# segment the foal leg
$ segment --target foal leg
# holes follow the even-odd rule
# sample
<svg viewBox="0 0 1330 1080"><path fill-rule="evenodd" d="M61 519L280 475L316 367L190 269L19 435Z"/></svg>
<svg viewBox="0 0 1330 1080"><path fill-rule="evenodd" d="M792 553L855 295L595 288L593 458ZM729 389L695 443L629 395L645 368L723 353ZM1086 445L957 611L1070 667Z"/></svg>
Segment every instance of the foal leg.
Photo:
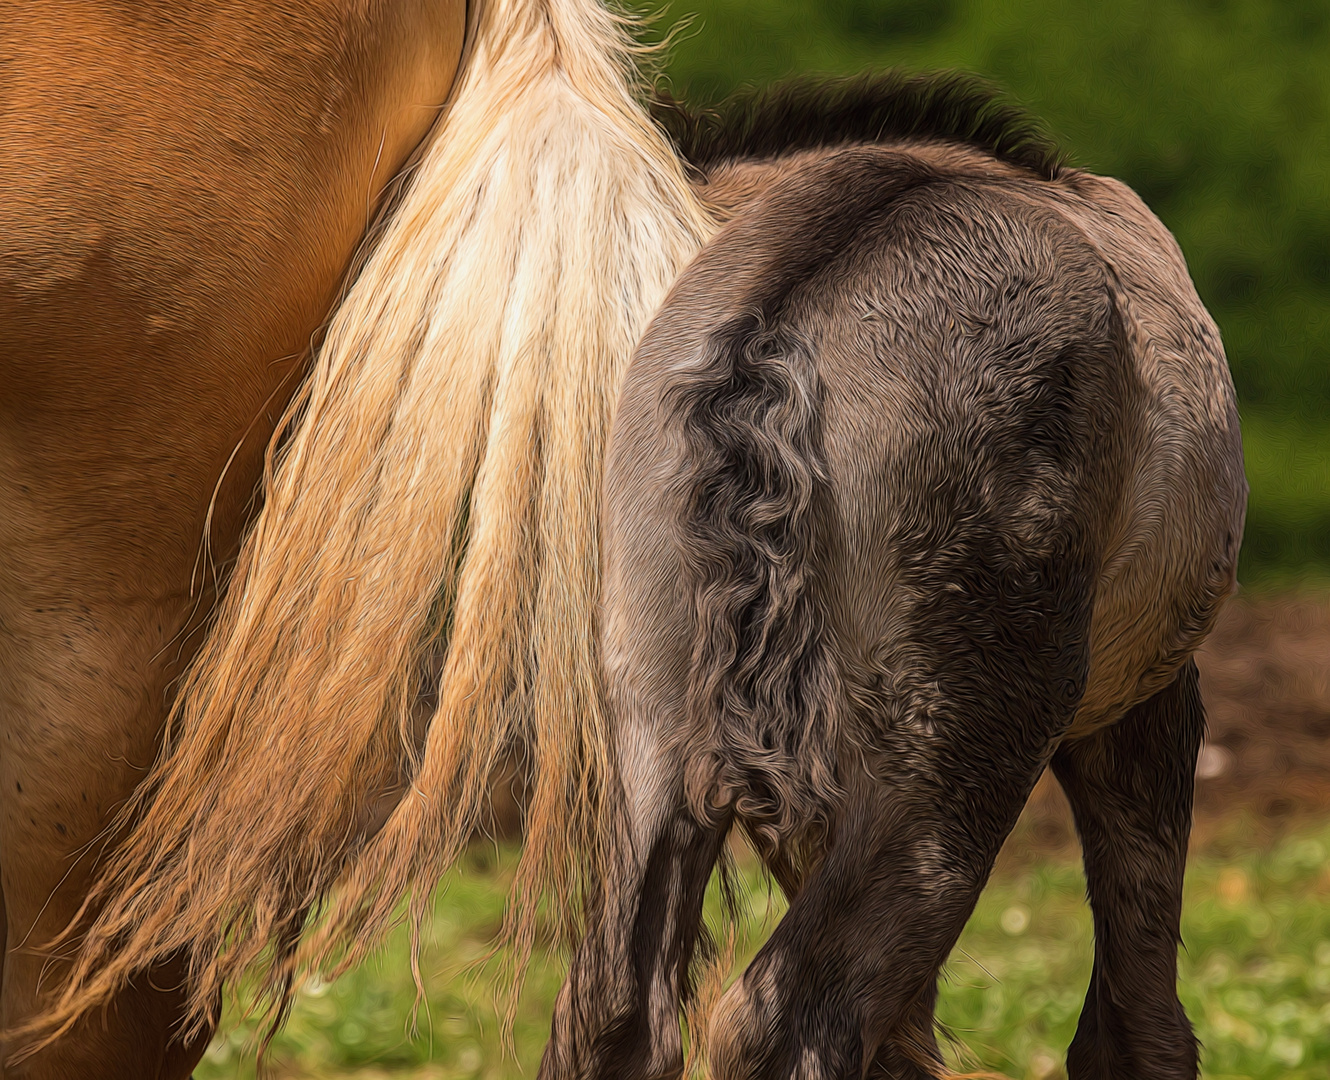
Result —
<svg viewBox="0 0 1330 1080"><path fill-rule="evenodd" d="M915 1077L928 1074L901 1052L907 1023L913 1035L923 1026L916 1010L962 930L990 870L1001 838L987 841L938 820L938 807L880 792L875 799L859 795L854 817L757 957L721 1003L713 1020L711 1066L715 1080L858 1078L871 1067L876 1076ZM982 808L1005 836L1039 767L1032 762L1026 775L1005 786L1011 794ZM955 821L978 808L956 807L941 812Z"/></svg>
<svg viewBox="0 0 1330 1080"><path fill-rule="evenodd" d="M908 1008L896 1028L878 1051L867 1073L868 1080L932 1080L945 1074L945 1067L937 1039L935 1010L938 994L936 977L924 989ZM786 864L769 863L768 868L777 879L787 899L792 899L802 887L803 881Z"/></svg>
<svg viewBox="0 0 1330 1080"><path fill-rule="evenodd" d="M936 714L931 735L915 735L916 744L874 760L876 776L858 771L846 793L845 810L827 855L742 978L723 999L713 1024L711 1066L715 1080L859 1078L871 1067L875 1075L914 1077L928 1074L925 1063L907 1057L902 1041L931 1025L931 993L939 969L958 938L988 876L997 853L1044 764L1053 733L1070 719L1075 700L1059 700L1033 710L1039 722L1018 726L996 700L987 716L976 706L952 729Z"/></svg>
<svg viewBox="0 0 1330 1080"><path fill-rule="evenodd" d="M933 1080L946 1072L937 1039L935 1014L938 986L935 977L906 1010L899 1024L878 1051L866 1074L871 1080ZM768 868L779 883L787 899L792 899L802 888L804 881L787 863L768 863Z"/></svg>
<svg viewBox="0 0 1330 1080"><path fill-rule="evenodd" d="M1016 550L1009 568L946 566L944 580L962 581L960 588L930 588L936 558L926 550L901 576L920 584L921 593L900 598L897 627L881 652L890 679L875 715L861 715L863 758L842 762L840 806L828 850L762 950L718 1007L710 1038L713 1080L827 1080L875 1075L919 1076L931 1057L931 997L938 973L962 931L1004 841L1082 697L1088 664L1089 574L1073 559L1025 562ZM909 1054L907 1039L923 1043L926 1054Z"/></svg>
<svg viewBox="0 0 1330 1080"><path fill-rule="evenodd" d="M1205 725L1195 663L1188 661L1171 685L1130 711L1120 722L1089 737L1065 743L1054 756L1053 769L1073 808L1081 842L1095 929L1095 961L1082 1015L1067 1057L1070 1080L1120 1080L1131 1077L1154 1077L1163 1080L1194 1080L1197 1074L1197 1044L1175 988L1184 867L1191 817L1195 765Z"/></svg>
<svg viewBox="0 0 1330 1080"><path fill-rule="evenodd" d="M634 718L620 728L616 738L623 784L617 802L604 877L590 907L586 934L576 953L555 1006L551 1037L542 1060L538 1080L660 1080L681 1075L683 1064L679 1009L687 988L688 971L701 928L704 894L729 826L699 824L683 803L681 763L666 753L658 732Z"/></svg>

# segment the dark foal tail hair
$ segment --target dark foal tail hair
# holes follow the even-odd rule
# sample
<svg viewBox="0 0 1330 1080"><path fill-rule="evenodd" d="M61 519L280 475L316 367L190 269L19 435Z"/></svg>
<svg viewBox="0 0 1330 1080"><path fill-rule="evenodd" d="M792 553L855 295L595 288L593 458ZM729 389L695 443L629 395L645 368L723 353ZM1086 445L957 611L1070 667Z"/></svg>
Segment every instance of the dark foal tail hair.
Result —
<svg viewBox="0 0 1330 1080"><path fill-rule="evenodd" d="M828 479L821 451L819 384L812 349L792 330L753 311L732 318L710 336L702 363L681 377L669 393L684 434L682 553L692 595L695 630L688 693L689 730L706 733L710 752L688 784L692 810L703 818L731 806L780 879L797 873L807 841L828 824L825 807L836 788L836 751L842 696L839 677L825 640L826 620L818 597L816 559L822 544Z"/></svg>

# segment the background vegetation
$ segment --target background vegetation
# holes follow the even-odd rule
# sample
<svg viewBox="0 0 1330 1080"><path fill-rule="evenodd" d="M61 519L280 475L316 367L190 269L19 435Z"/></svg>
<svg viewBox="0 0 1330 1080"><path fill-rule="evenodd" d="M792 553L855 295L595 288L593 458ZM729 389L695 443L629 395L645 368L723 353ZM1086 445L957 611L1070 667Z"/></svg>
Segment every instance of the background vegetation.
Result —
<svg viewBox="0 0 1330 1080"><path fill-rule="evenodd" d="M1330 573L1330 0L856 0L649 0L657 34L676 34L666 74L677 96L711 101L737 88L807 71L842 74L889 66L962 69L988 76L1041 117L1069 150L1073 163L1121 178L1134 187L1179 239L1202 297L1221 327L1243 410L1252 493L1242 571L1248 583Z"/></svg>

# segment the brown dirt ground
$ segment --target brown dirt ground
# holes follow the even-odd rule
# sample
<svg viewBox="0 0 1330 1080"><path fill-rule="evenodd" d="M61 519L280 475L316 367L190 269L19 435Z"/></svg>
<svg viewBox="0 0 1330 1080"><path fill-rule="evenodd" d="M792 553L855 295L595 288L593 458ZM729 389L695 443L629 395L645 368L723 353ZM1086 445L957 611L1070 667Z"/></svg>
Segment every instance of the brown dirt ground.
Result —
<svg viewBox="0 0 1330 1080"><path fill-rule="evenodd" d="M1216 627L1197 657L1208 717L1208 736L1198 764L1193 850L1269 843L1285 832L1330 814L1330 594L1305 593L1277 595L1241 595L1226 606ZM1037 787L1004 855L1006 861L1075 848L1069 810L1055 782L1047 774Z"/></svg>

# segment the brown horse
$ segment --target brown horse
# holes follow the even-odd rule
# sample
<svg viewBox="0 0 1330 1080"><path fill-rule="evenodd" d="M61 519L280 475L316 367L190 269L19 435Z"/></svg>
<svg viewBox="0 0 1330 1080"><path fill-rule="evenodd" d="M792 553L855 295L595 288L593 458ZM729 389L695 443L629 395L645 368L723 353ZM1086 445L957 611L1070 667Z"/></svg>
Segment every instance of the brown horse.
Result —
<svg viewBox="0 0 1330 1080"><path fill-rule="evenodd" d="M682 1070L679 1012L699 931L703 893L732 825L746 830L790 898L789 912L715 1012L709 1038L714 1080L941 1076L932 1016L937 977L1035 780L1050 761L1077 815L1096 930L1095 970L1068 1064L1072 1080L1196 1077L1196 1045L1175 991L1182 879L1203 713L1191 656L1232 588L1246 495L1234 398L1222 347L1169 234L1125 186L1061 167L1051 148L986 92L956 80L887 80L740 102L710 120L672 119L706 199L728 223L683 275L645 336L627 373L606 467L602 654L620 781L606 873L557 1011L542 1078L666 1078Z"/></svg>
<svg viewBox="0 0 1330 1080"><path fill-rule="evenodd" d="M0 1022L10 1028L35 1010L48 944L84 903L102 831L155 759L171 686L197 646L200 617L212 603L213 565L233 559L271 433L386 186L434 123L452 83L463 43L465 0L318 0L284 7L248 2L52 0L5 5L0 31L0 383L0 864L5 932ZM178 1077L187 1076L206 1042L172 1043L180 975L168 964L117 996L109 1010L8 1075L55 1077Z"/></svg>
<svg viewBox="0 0 1330 1080"><path fill-rule="evenodd" d="M647 320L711 228L667 142L645 114L625 25L593 0L314 0L307 3L58 0L5 4L0 34L0 614L0 862L6 930L0 1024L45 1035L9 1057L5 1076L184 1077L205 1046L221 982L271 940L288 945L309 907L335 878L361 874L346 903L391 906L406 880L425 880L466 835L492 759L514 735L529 736L542 765L532 822L535 845L563 843L568 770L599 771L593 643L599 472L618 379ZM346 274L377 208L389 203L351 281ZM387 201L382 193L419 144L417 159ZM429 797L395 802L405 778ZM347 288L311 361L310 342ZM419 671L444 671L441 685L419 687ZM169 713L172 751L155 762ZM375 912L348 914L358 931Z"/></svg>

